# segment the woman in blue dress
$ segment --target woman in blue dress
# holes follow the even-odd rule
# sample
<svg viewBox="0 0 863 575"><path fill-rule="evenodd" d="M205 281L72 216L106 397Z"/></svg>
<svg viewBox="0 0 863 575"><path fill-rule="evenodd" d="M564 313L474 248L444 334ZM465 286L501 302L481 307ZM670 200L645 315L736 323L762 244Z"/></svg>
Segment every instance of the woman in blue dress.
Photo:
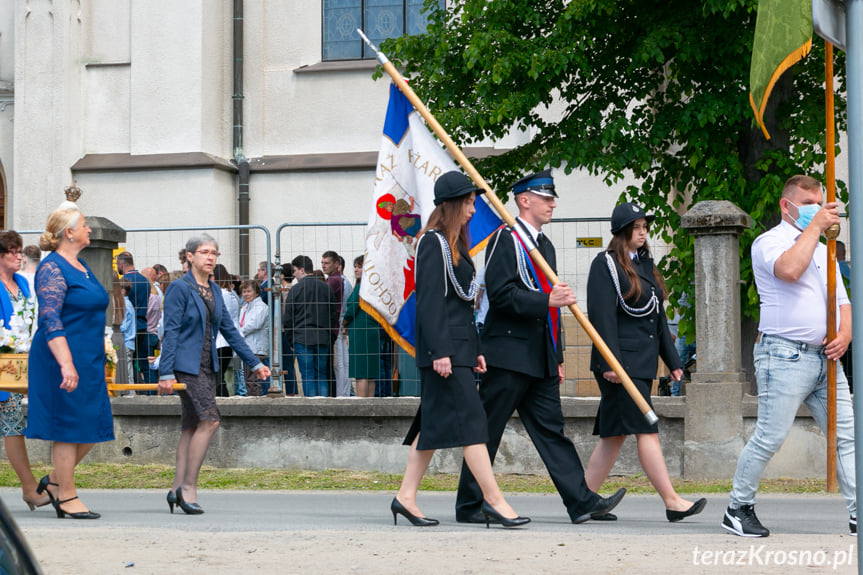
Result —
<svg viewBox="0 0 863 575"><path fill-rule="evenodd" d="M29 355L29 401L26 437L51 441L54 469L39 481L37 493L47 492L59 518L67 515L75 519L97 519L101 515L90 511L77 497L74 474L75 467L96 443L114 439L112 414L106 386L104 332L109 295L89 268L77 255L90 243L90 230L83 215L74 204L66 203L50 214L40 241L40 249L51 252L40 264L36 272L35 285L38 300L39 322Z"/></svg>

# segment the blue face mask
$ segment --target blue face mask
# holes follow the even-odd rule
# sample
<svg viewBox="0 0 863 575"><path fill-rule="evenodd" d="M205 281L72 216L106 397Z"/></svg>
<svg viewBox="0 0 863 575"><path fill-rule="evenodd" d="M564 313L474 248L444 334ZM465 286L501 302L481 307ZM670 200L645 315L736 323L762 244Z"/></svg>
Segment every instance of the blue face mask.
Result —
<svg viewBox="0 0 863 575"><path fill-rule="evenodd" d="M794 221L797 228L802 231L809 225L814 217L822 207L817 204L811 204L800 206L798 206L789 200L789 203L798 209L798 218Z"/></svg>

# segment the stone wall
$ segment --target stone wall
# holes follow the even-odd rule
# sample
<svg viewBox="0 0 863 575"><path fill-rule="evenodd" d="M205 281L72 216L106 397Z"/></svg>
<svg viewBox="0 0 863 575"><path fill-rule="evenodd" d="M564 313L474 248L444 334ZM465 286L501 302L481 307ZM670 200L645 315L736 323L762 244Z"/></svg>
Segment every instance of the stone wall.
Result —
<svg viewBox="0 0 863 575"><path fill-rule="evenodd" d="M408 447L400 445L418 405L418 398L362 399L219 399L218 403L223 420L207 456L206 464L222 468L249 467L314 470L341 469L403 473ZM112 398L117 440L97 445L85 462L100 462L173 465L176 443L179 437L179 399L175 397ZM825 474L825 438L803 408L785 446L766 469L765 477L822 478ZM686 397L674 398L654 398L655 411L660 418L660 436L670 476L685 477L683 450ZM546 474L545 469L517 416L506 429L494 469L500 473ZM562 398L567 435L572 438L585 466L597 439L592 433L598 398ZM642 474L635 449L635 439L630 438L611 474L630 475ZM431 472L457 473L461 463L460 449L437 451L430 467ZM28 443L32 464L50 462L49 443L35 440ZM756 409L755 398L747 397L744 401L745 429L748 437L754 427ZM725 457L720 463L730 479L736 464L736 458Z"/></svg>

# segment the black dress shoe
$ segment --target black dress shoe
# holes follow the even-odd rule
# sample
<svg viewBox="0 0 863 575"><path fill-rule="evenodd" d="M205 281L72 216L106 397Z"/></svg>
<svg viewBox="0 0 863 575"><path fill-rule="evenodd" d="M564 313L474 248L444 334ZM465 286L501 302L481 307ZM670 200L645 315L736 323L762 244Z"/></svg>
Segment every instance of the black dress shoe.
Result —
<svg viewBox="0 0 863 575"><path fill-rule="evenodd" d="M485 518L485 522L488 529L493 519L505 527L517 527L525 525L531 521L530 518L518 516L514 518L508 518L502 515L489 504L485 501L483 501L481 511Z"/></svg>
<svg viewBox="0 0 863 575"><path fill-rule="evenodd" d="M486 524L486 518L480 510L470 515L464 516L457 516L456 521L460 523L481 524ZM494 524L499 523L496 518L490 516L489 522Z"/></svg>
<svg viewBox="0 0 863 575"><path fill-rule="evenodd" d="M79 496L75 496L66 500L52 499L51 502L56 511L57 517L62 519L67 515L73 519L99 519L102 515L88 510L83 512L68 512L62 509L61 505L70 501L77 500Z"/></svg>
<svg viewBox="0 0 863 575"><path fill-rule="evenodd" d="M579 524L591 519L595 519L608 513L618 505L626 493L626 488L621 488L614 494L608 497L601 497L592 508L579 515L572 519L572 523Z"/></svg>
<svg viewBox="0 0 863 575"><path fill-rule="evenodd" d="M200 505L196 502L188 502L183 499L182 492L182 485L176 489L175 496L177 505L187 514L194 515L204 514L204 511Z"/></svg>
<svg viewBox="0 0 863 575"><path fill-rule="evenodd" d="M174 506L178 503L176 495L173 490L169 490L167 497L167 502L169 506L169 510L171 514L173 514Z"/></svg>
<svg viewBox="0 0 863 575"><path fill-rule="evenodd" d="M692 504L689 509L682 511L677 511L666 509L666 515L669 522L677 522L687 517L700 513L704 508L707 501L705 498L701 498Z"/></svg>
<svg viewBox="0 0 863 575"><path fill-rule="evenodd" d="M429 518L416 516L411 513L394 497L391 504L391 510L394 520L394 525L397 525L397 515L400 514L404 516L412 525L421 527L430 526L436 526L440 523L438 520Z"/></svg>

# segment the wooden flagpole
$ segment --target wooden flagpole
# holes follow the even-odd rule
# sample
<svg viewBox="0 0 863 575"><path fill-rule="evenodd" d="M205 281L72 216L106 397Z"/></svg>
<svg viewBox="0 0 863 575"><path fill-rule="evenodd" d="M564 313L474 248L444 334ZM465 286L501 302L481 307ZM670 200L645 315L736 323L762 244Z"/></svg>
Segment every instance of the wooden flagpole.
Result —
<svg viewBox="0 0 863 575"><path fill-rule="evenodd" d="M835 134L833 76L833 44L825 41L826 147L826 203L836 202L835 185ZM836 469L837 461L837 417L836 413L837 391L837 361L827 360L827 367L827 486L827 492L838 492ZM833 225L825 231L827 242L827 342L834 340L837 335L836 296L836 238L840 231L838 225Z"/></svg>
<svg viewBox="0 0 863 575"><path fill-rule="evenodd" d="M472 164L415 93L389 59L373 45L361 30L357 29L358 33L369 47L376 55L383 68L391 77L396 85L416 109L477 186L485 190L485 197L506 224L514 229L529 248L529 252L532 259L548 278L552 286L561 283L559 278L542 256L532 238L521 233L515 224L515 220ZM622 385L650 424L656 423L658 418L647 402L641 395L615 356L577 304L573 304L568 307L608 364L621 380Z"/></svg>

